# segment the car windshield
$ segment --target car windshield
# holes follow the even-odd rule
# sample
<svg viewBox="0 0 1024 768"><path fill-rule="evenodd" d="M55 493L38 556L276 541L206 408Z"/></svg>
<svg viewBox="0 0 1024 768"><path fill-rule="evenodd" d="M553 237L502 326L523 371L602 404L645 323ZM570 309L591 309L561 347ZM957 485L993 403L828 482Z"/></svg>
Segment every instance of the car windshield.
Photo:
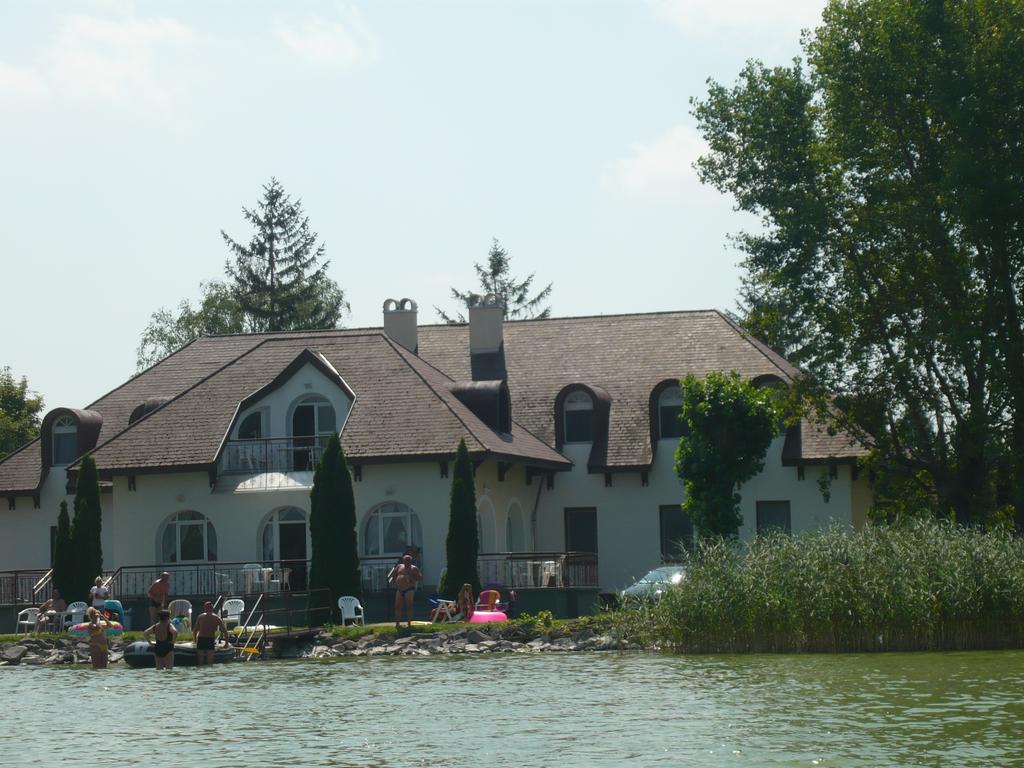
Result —
<svg viewBox="0 0 1024 768"><path fill-rule="evenodd" d="M650 584L663 583L675 584L682 580L683 570L677 567L665 567L654 569L641 578L638 583Z"/></svg>

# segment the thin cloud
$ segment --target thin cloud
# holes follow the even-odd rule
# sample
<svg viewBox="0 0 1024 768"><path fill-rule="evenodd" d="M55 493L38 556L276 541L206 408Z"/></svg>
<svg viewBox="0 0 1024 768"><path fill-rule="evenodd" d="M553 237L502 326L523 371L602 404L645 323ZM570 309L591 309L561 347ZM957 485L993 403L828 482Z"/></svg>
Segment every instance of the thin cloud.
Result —
<svg viewBox="0 0 1024 768"><path fill-rule="evenodd" d="M5 93L23 97L36 97L44 95L48 89L41 75L31 68L18 67L0 62L0 93Z"/></svg>
<svg viewBox="0 0 1024 768"><path fill-rule="evenodd" d="M301 58L314 65L348 67L371 61L377 57L377 42L357 8L349 5L339 6L337 19L328 19L312 14L297 22L278 24L277 35L286 47Z"/></svg>
<svg viewBox="0 0 1024 768"><path fill-rule="evenodd" d="M671 24L689 38L704 41L739 37L770 39L780 35L792 37L794 42L800 29L816 27L820 22L826 0L786 0L782 2L766 2L762 0L648 0L648 6L655 17Z"/></svg>
<svg viewBox="0 0 1024 768"><path fill-rule="evenodd" d="M606 189L619 190L631 195L658 194L675 194L685 189L700 186L693 164L706 149L705 141L692 127L678 124L661 136L649 142L638 142L631 145L628 154L612 162L603 175L602 184Z"/></svg>

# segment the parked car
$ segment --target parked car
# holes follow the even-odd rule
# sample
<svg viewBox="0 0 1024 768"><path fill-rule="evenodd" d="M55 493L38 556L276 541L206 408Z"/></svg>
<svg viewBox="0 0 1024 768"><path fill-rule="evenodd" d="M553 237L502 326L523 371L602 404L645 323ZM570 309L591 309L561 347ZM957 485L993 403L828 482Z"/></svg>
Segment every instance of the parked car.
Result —
<svg viewBox="0 0 1024 768"><path fill-rule="evenodd" d="M681 582L685 577L685 568L681 566L663 566L651 570L635 583L621 592L621 602L654 600L658 600L668 588Z"/></svg>

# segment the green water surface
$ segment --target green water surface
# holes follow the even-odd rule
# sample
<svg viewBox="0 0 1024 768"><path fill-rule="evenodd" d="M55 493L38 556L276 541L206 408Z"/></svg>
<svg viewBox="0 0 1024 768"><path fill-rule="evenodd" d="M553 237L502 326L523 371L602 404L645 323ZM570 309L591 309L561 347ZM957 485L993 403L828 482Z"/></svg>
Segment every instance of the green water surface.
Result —
<svg viewBox="0 0 1024 768"><path fill-rule="evenodd" d="M271 766L407 766L411 765L618 766L1024 766L1024 652L934 654L674 657L650 654L610 653L354 659L236 664L163 673L117 666L102 672L79 667L0 669L0 765L24 765L27 749L34 765Z"/></svg>

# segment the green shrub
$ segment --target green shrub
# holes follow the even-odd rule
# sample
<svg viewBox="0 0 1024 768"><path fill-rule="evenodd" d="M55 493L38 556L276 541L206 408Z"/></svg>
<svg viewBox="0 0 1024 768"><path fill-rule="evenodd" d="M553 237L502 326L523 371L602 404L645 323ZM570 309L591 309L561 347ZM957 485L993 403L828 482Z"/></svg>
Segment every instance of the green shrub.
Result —
<svg viewBox="0 0 1024 768"><path fill-rule="evenodd" d="M625 633L675 650L699 652L925 650L1012 647L1024 647L1024 540L1001 530L964 529L945 522L911 520L899 526L870 526L856 533L837 528L790 537L777 533L737 545L715 540L700 547L687 561L687 578L657 604L619 619Z"/></svg>

